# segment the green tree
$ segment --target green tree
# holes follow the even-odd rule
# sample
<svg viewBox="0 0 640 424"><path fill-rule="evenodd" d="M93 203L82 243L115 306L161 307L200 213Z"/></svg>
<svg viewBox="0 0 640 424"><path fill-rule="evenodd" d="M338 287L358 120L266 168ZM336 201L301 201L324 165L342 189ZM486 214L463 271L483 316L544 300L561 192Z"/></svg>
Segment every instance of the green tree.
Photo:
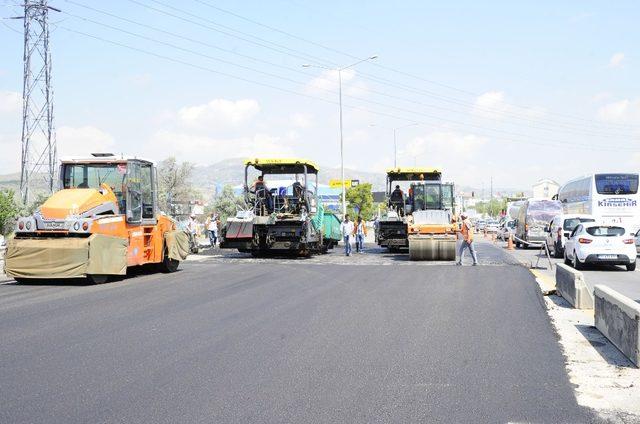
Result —
<svg viewBox="0 0 640 424"><path fill-rule="evenodd" d="M179 163L175 157L169 157L158 164L158 183L159 189L158 198L160 209L167 213L171 213L171 202L187 202L193 199L196 195L191 181L194 165L188 162Z"/></svg>
<svg viewBox="0 0 640 424"><path fill-rule="evenodd" d="M357 186L349 188L346 193L347 209L347 213L355 219L359 214L365 220L371 220L375 212L374 209L372 187L371 183L362 183Z"/></svg>
<svg viewBox="0 0 640 424"><path fill-rule="evenodd" d="M6 235L12 231L15 220L21 210L15 199L15 194L13 190L7 189L2 189L0 192L0 234Z"/></svg>
<svg viewBox="0 0 640 424"><path fill-rule="evenodd" d="M221 222L224 223L229 216L234 216L239 209L247 207L243 197L235 194L232 185L227 185L223 187L223 191L215 197L213 204L213 210L220 215Z"/></svg>
<svg viewBox="0 0 640 424"><path fill-rule="evenodd" d="M487 214L490 216L495 217L499 215L501 211L506 209L506 201L504 200L493 199L488 202L478 202L475 206L476 212L483 214Z"/></svg>
<svg viewBox="0 0 640 424"><path fill-rule="evenodd" d="M29 216L33 214L50 196L50 194L46 194L41 193L37 194L35 199L26 207L24 209L21 213L26 216Z"/></svg>

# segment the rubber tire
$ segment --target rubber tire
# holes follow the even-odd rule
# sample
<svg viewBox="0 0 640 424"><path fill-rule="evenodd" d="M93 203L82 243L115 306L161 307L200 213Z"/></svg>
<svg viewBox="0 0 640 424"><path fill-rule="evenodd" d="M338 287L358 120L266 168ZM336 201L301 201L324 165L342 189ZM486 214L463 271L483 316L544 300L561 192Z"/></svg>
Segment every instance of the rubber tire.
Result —
<svg viewBox="0 0 640 424"><path fill-rule="evenodd" d="M95 285L102 284L106 283L109 279L109 275L101 274L91 274L87 275L87 281L91 284Z"/></svg>
<svg viewBox="0 0 640 424"><path fill-rule="evenodd" d="M515 243L516 248L521 248L522 245L521 242L517 241Z"/></svg>
<svg viewBox="0 0 640 424"><path fill-rule="evenodd" d="M165 253L164 258L162 262L158 264L158 267L161 273L171 273L176 272L179 266L180 262L180 261L169 258L165 251Z"/></svg>
<svg viewBox="0 0 640 424"><path fill-rule="evenodd" d="M566 254L566 249L563 255L564 259L564 264L570 266L572 265L571 261L568 258Z"/></svg>
<svg viewBox="0 0 640 424"><path fill-rule="evenodd" d="M634 261L635 262L626 265L627 272L628 271L635 271L636 267L636 262Z"/></svg>
<svg viewBox="0 0 640 424"><path fill-rule="evenodd" d="M572 264L573 268L577 270L581 270L584 268L584 264L581 262L577 256L576 252L574 250L574 258L572 262Z"/></svg>

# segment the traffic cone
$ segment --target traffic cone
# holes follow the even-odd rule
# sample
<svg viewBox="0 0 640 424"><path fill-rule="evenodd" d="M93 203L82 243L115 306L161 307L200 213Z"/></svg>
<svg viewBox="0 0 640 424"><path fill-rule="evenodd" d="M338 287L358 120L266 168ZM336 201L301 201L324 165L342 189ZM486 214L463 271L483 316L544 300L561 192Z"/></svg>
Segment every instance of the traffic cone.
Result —
<svg viewBox="0 0 640 424"><path fill-rule="evenodd" d="M511 234L509 234L507 249L510 250L514 250L513 235Z"/></svg>

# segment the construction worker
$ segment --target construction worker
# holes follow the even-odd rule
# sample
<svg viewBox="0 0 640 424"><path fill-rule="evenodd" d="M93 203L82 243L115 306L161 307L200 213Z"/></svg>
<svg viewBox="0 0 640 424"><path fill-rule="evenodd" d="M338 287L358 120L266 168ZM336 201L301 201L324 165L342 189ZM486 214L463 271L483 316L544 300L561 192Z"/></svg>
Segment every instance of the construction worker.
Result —
<svg viewBox="0 0 640 424"><path fill-rule="evenodd" d="M218 216L213 211L205 222L206 229L208 233L211 247L215 248L217 242L218 236Z"/></svg>
<svg viewBox="0 0 640 424"><path fill-rule="evenodd" d="M355 237L356 253L364 253L364 241L367 234L366 223L359 215L354 225L354 230L353 234Z"/></svg>
<svg viewBox="0 0 640 424"><path fill-rule="evenodd" d="M468 221L466 214L462 213L460 217L462 221L460 231L463 239L458 251L459 258L455 265L462 265L462 261L464 256L464 252L465 248L468 248L471 254L473 261L473 266L476 266L478 263L477 256L475 251L475 247L473 243L473 225L469 219Z"/></svg>
<svg viewBox="0 0 640 424"><path fill-rule="evenodd" d="M396 210L400 216L404 216L404 194L399 185L397 185L393 191L390 196L389 202L391 208Z"/></svg>
<svg viewBox="0 0 640 424"><path fill-rule="evenodd" d="M259 199L264 199L266 208L268 213L269 213L273 210L271 194L264 181L264 177L261 175L257 177L257 180L253 184L251 190L256 196Z"/></svg>
<svg viewBox="0 0 640 424"><path fill-rule="evenodd" d="M345 255L350 256L352 250L350 240L351 237L354 232L354 223L349 220L349 216L347 213L340 227L340 230L342 234L345 247Z"/></svg>

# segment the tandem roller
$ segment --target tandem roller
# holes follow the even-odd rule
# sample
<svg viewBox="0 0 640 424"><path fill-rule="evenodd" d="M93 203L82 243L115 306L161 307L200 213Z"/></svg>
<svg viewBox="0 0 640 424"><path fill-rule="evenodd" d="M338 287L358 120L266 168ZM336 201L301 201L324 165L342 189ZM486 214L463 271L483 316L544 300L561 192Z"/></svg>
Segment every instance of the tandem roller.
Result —
<svg viewBox="0 0 640 424"><path fill-rule="evenodd" d="M455 237L449 236L423 235L413 235L409 237L409 259L417 261L452 261L456 259L456 241Z"/></svg>

